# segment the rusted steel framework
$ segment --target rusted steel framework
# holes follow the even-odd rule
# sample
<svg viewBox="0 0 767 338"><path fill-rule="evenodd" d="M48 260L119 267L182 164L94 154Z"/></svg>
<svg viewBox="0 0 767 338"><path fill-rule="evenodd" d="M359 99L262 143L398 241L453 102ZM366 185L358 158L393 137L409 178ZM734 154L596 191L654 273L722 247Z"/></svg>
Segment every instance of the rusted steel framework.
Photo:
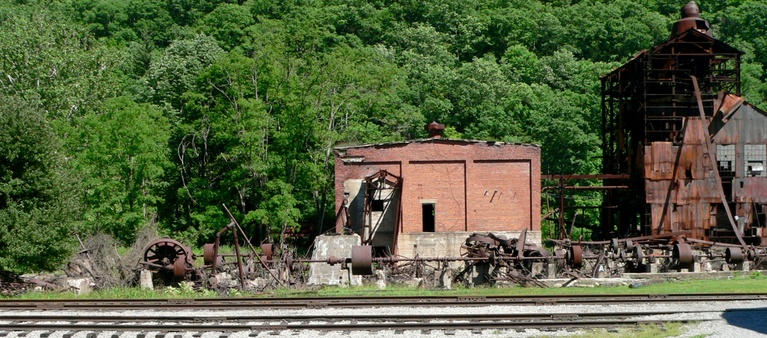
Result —
<svg viewBox="0 0 767 338"><path fill-rule="evenodd" d="M740 96L740 59L742 52L713 38L706 22L698 17L698 7L692 1L682 9L683 18L675 26L671 38L649 50L643 51L623 66L602 77L603 174L621 174L630 176L627 189L605 190L604 204L619 207L602 212L602 234L616 232L619 237L636 232L647 235L686 231L695 239L735 243L742 246L762 244L764 221L764 207L767 202L767 177L762 178L767 160L767 138L762 131L767 127L767 113L745 103ZM619 185L618 181L604 180L604 186Z"/></svg>
<svg viewBox="0 0 767 338"><path fill-rule="evenodd" d="M629 175L620 174L584 175L567 175L549 174L547 175L541 175L542 180L551 182L555 180L556 184L544 184L541 191L554 190L557 192L558 204L556 208L551 209L544 215L543 219L557 222L557 239L564 240L571 237L571 235L566 224L565 214L568 209L576 209L573 220L573 224L570 228L574 227L578 209L579 210L595 208L594 206L574 205L565 205L566 191L595 191L624 190L629 187L623 183L616 185L599 185L594 181L603 181L607 180L613 182L625 181L630 178ZM603 205L599 209L613 209L617 207L616 205ZM588 182L585 184L574 184L573 180L583 181ZM550 216L557 215L556 219Z"/></svg>
<svg viewBox="0 0 767 338"><path fill-rule="evenodd" d="M380 231L379 226L383 223L384 219L388 215L394 215L394 219L392 233L392 243L386 243L391 250L396 253L397 236L401 229L401 198L402 178L391 173L385 170L380 171L365 178L365 185L366 187L364 200L363 221L361 232L362 245L374 245L373 235ZM394 206L394 210L388 209Z"/></svg>

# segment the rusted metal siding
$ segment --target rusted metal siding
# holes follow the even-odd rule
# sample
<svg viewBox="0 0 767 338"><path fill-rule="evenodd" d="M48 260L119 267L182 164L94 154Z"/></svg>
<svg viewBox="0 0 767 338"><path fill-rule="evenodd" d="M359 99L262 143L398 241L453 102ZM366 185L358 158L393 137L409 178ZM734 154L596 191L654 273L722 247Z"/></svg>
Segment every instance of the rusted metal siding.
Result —
<svg viewBox="0 0 767 338"><path fill-rule="evenodd" d="M712 203L720 202L720 198L711 166L709 156L715 156L715 154L709 154L705 142L705 135L704 130L706 122L698 118L687 118L684 135L684 142L680 145L675 145L671 142L654 142L644 148L644 168L646 203L664 203L683 204L703 202ZM669 185L673 183L673 188L669 191Z"/></svg>
<svg viewBox="0 0 767 338"><path fill-rule="evenodd" d="M738 178L733 181L733 201L740 203L754 203L767 204L767 177L748 177L744 178Z"/></svg>
<svg viewBox="0 0 767 338"><path fill-rule="evenodd" d="M695 238L702 239L707 237L707 230L716 225L716 214L712 214L712 205L708 203L695 203L678 205L674 204L653 203L651 206L652 220L654 225L653 232L657 234L677 233L687 231L689 238ZM664 215L664 205L667 209Z"/></svg>

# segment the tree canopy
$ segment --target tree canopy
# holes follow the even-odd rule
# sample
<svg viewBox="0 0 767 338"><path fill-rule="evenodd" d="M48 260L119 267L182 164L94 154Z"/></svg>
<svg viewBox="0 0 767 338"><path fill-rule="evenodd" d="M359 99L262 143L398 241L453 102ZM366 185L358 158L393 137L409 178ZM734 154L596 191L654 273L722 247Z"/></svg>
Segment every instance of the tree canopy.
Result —
<svg viewBox="0 0 767 338"><path fill-rule="evenodd" d="M230 209L256 241L288 231L320 233L333 227L333 147L337 144L379 143L427 137L423 126L434 120L447 125L450 137L542 144L544 173L598 173L600 169L601 104L599 76L666 38L685 1L645 0L496 0L492 1L430 0L361 1L357 0L218 1L132 0L0 0L0 193L0 267L16 271L53 268L71 248L70 233L106 232L129 244L139 227L155 222L163 232L190 243L208 242L229 220L221 205ZM746 99L755 104L767 102L764 67L767 62L767 5L757 0L721 1L701 1L702 16L712 22L716 38L745 51L742 82Z"/></svg>

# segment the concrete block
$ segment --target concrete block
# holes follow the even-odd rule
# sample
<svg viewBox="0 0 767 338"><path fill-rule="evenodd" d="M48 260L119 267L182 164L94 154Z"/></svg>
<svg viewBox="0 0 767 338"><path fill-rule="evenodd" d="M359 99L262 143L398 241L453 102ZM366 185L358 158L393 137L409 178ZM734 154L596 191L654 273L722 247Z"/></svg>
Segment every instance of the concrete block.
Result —
<svg viewBox="0 0 767 338"><path fill-rule="evenodd" d="M547 277L548 279L552 279L556 278L557 266L557 262L554 260L550 260L547 264Z"/></svg>
<svg viewBox="0 0 767 338"><path fill-rule="evenodd" d="M407 287L412 288L419 288L423 286L423 278L412 278L414 279L406 280L404 283Z"/></svg>
<svg viewBox="0 0 767 338"><path fill-rule="evenodd" d="M750 271L750 262L748 261L743 261L745 262L738 263L736 266L737 269L743 271L747 272Z"/></svg>
<svg viewBox="0 0 767 338"><path fill-rule="evenodd" d="M655 263L647 263L649 264L645 264L645 271L649 273L658 273L659 269L658 270L658 265Z"/></svg>
<svg viewBox="0 0 767 338"><path fill-rule="evenodd" d="M383 271L381 270L377 270L374 272L376 279L376 287L381 290L386 289L387 286L386 281L386 277Z"/></svg>
<svg viewBox="0 0 767 338"><path fill-rule="evenodd" d="M487 283L489 281L484 277L490 275L490 266L487 264L476 264L472 266L468 280L469 286L480 285Z"/></svg>
<svg viewBox="0 0 767 338"><path fill-rule="evenodd" d="M226 272L221 272L214 276L215 280L215 284L217 287L230 288L237 288L240 286L239 282L239 278L232 275Z"/></svg>
<svg viewBox="0 0 767 338"><path fill-rule="evenodd" d="M444 289L451 289L452 287L452 283L453 275L450 269L445 268L441 271L440 278L440 287Z"/></svg>
<svg viewBox="0 0 767 338"><path fill-rule="evenodd" d="M461 257L461 246L473 232L459 231L454 232L423 232L403 233L398 236L398 255L405 257ZM526 243L532 244L541 245L541 231L527 231ZM493 231L493 234L510 238L519 238L521 231ZM454 269L459 269L463 267L463 262L451 262L450 267Z"/></svg>
<svg viewBox="0 0 767 338"><path fill-rule="evenodd" d="M331 256L341 259L351 257L352 246L361 244L360 236L356 234L350 235L321 235L316 238L314 244L314 249L312 256L312 260L325 260ZM309 263L310 269L309 277L307 285L362 285L362 280L361 276L352 276L350 282L349 277L349 271L341 268L343 264L336 264L332 266L326 263Z"/></svg>
<svg viewBox="0 0 767 338"><path fill-rule="evenodd" d="M145 289L153 289L152 272L148 270L144 269L143 268L140 272L139 281L140 288Z"/></svg>
<svg viewBox="0 0 767 338"><path fill-rule="evenodd" d="M67 284L70 288L70 289L74 290L75 294L87 294L91 292L94 284L90 278L73 278L71 279L67 279Z"/></svg>

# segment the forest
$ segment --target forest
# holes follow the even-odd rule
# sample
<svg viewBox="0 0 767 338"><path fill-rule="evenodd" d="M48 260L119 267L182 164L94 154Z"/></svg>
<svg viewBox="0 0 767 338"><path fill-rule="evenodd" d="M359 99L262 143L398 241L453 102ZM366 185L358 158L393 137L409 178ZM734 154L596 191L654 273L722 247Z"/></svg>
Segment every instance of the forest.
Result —
<svg viewBox="0 0 767 338"><path fill-rule="evenodd" d="M77 247L77 236L106 233L128 246L142 227L155 225L162 233L194 246L209 241L230 221L222 206L227 206L255 241L287 233L317 235L334 227L333 147L426 138L425 125L432 121L447 124L446 137L541 144L543 173L600 173L601 103L600 76L667 38L685 0L368 0L0 0L0 271L21 272L57 269ZM742 69L742 93L749 102L764 107L767 100L767 3L757 0L699 0L702 17L710 21L716 38L744 51Z"/></svg>

